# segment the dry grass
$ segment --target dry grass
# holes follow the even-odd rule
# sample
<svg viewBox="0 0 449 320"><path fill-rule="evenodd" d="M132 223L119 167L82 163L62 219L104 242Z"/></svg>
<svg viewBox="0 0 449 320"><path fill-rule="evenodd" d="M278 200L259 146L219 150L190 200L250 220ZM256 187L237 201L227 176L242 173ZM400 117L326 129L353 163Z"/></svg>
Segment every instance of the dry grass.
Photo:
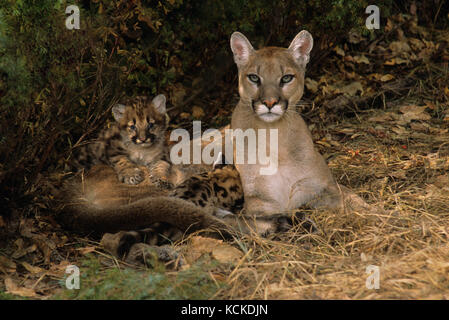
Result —
<svg viewBox="0 0 449 320"><path fill-rule="evenodd" d="M406 148L390 139L381 140L374 135L366 132L368 115L360 117L360 124L344 122L328 131L331 135L349 126L362 134L335 148L329 164L340 183L350 186L369 203L379 205L386 210L382 213L353 212L342 214L327 212L312 212L311 216L322 230L321 234L301 235L292 231L277 240L265 239L255 236L237 240L237 244L247 252L240 262L225 272L224 278L228 286L212 298L225 299L449 299L449 172L449 153L443 148L449 145L449 134L413 136L412 131ZM366 289L367 276L366 269L369 264L380 267L380 289ZM388 136L395 124L384 124L385 130Z"/></svg>

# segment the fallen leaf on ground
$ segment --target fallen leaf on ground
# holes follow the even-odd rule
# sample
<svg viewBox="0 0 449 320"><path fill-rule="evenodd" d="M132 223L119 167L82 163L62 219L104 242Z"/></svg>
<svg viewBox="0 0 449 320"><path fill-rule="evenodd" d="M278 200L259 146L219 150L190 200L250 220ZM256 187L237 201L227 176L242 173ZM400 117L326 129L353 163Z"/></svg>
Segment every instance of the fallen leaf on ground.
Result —
<svg viewBox="0 0 449 320"><path fill-rule="evenodd" d="M202 108L198 106L194 106L192 109L192 115L193 117L199 119L197 118L201 118L204 117L205 113L203 109Z"/></svg>
<svg viewBox="0 0 449 320"><path fill-rule="evenodd" d="M350 96L354 96L360 91L363 96L364 91L361 83L357 81L355 81L350 84L345 86L340 89L335 90L334 94L335 93L342 93L346 94Z"/></svg>
<svg viewBox="0 0 449 320"><path fill-rule="evenodd" d="M45 271L45 270L39 267L30 265L30 264L26 262L22 262L22 266L28 271L31 273L39 273Z"/></svg>
<svg viewBox="0 0 449 320"><path fill-rule="evenodd" d="M189 246L185 255L187 261L190 263L195 261L205 254L211 255L215 259L222 263L229 263L236 262L244 255L241 251L234 247L226 243L221 240L199 236L195 236L191 238L190 246Z"/></svg>
<svg viewBox="0 0 449 320"><path fill-rule="evenodd" d="M375 116L368 118L368 121L373 122L377 122L381 123L391 121L396 120L397 115L391 112L388 112L377 116Z"/></svg>
<svg viewBox="0 0 449 320"><path fill-rule="evenodd" d="M5 273L12 273L16 271L16 264L11 260L4 256L1 256L0 254L0 271L4 272Z"/></svg>
<svg viewBox="0 0 449 320"><path fill-rule="evenodd" d="M241 251L236 248L229 245L227 245L223 244L223 245L217 247L212 250L212 256L217 260L222 263L232 263L240 261L238 260L244 255Z"/></svg>
<svg viewBox="0 0 449 320"><path fill-rule="evenodd" d="M362 55L363 56L354 56L353 58L356 63L361 64L361 63L368 64L369 66L370 62L366 56Z"/></svg>
<svg viewBox="0 0 449 320"><path fill-rule="evenodd" d="M14 295L18 295L22 297L34 297L37 295L35 291L31 288L19 287L10 277L6 277L4 281L6 289L6 293L9 293Z"/></svg>
<svg viewBox="0 0 449 320"><path fill-rule="evenodd" d="M306 78L305 80L305 84L306 88L312 92L312 93L316 93L318 90L318 82L309 78Z"/></svg>
<svg viewBox="0 0 449 320"><path fill-rule="evenodd" d="M386 74L380 77L380 81L385 82L389 81L395 78L394 77L394 76L390 74Z"/></svg>
<svg viewBox="0 0 449 320"><path fill-rule="evenodd" d="M413 120L430 120L431 116L426 112L425 113L426 106L422 106L408 105L409 106L404 106L400 108L400 110L403 114L400 119L406 122L409 122Z"/></svg>
<svg viewBox="0 0 449 320"><path fill-rule="evenodd" d="M91 246L87 247L81 248L76 249L82 254L85 255L89 253L93 252L97 249L96 248L95 246Z"/></svg>
<svg viewBox="0 0 449 320"><path fill-rule="evenodd" d="M407 64L408 62L408 60L401 58L395 58L388 60L383 64L388 65L392 66L391 65L403 64Z"/></svg>

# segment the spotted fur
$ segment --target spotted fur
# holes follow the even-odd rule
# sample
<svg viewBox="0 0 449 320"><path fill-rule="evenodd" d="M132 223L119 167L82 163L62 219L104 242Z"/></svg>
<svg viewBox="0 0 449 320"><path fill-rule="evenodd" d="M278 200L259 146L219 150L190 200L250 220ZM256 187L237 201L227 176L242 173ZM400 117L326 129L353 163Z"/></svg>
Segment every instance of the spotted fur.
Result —
<svg viewBox="0 0 449 320"><path fill-rule="evenodd" d="M243 195L243 189L241 184L240 177L234 166L228 165L214 168L213 170L192 176L176 187L170 192L170 196L186 200L202 208L213 208L214 215L221 218L227 215L231 215L240 211L243 207L244 200ZM155 223L145 229L137 231L122 232L120 235L120 241L117 250L123 253L127 252L133 244L143 242L152 245L162 245L180 240L184 233L178 228L166 223Z"/></svg>
<svg viewBox="0 0 449 320"><path fill-rule="evenodd" d="M138 168L139 164L150 167L157 165L157 167L169 167L168 163L164 166L157 161L167 162L167 149L165 139L165 135L167 127L166 118L165 96L159 95L152 100L144 96L129 99L123 104L117 104L112 110L116 122L110 127L101 132L97 140L80 148L73 162L73 166L78 170L88 170L95 164L106 164L112 166L116 172L120 182L132 185L138 184L144 180L144 173Z"/></svg>

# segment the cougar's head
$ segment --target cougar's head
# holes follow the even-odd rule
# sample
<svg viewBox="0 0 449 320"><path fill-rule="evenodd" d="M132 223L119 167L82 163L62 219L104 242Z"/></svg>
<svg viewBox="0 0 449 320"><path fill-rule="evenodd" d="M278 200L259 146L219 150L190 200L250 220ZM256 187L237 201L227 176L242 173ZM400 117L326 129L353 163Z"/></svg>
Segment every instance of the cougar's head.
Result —
<svg viewBox="0 0 449 320"><path fill-rule="evenodd" d="M244 103L250 105L252 109L261 120L267 122L273 122L279 120L289 108L294 108L296 104L302 97L304 85L304 77L305 67L309 60L309 55L313 45L313 39L311 35L308 31L304 30L298 33L288 48L272 47L266 47L256 51L246 37L242 34L238 32L233 33L230 40L232 52L239 71L239 91L240 97Z"/></svg>
<svg viewBox="0 0 449 320"><path fill-rule="evenodd" d="M148 147L165 138L166 124L166 98L163 94L157 96L152 100L145 96L139 96L128 100L123 104L117 104L112 109L113 115L119 126L123 138L132 143L141 147Z"/></svg>

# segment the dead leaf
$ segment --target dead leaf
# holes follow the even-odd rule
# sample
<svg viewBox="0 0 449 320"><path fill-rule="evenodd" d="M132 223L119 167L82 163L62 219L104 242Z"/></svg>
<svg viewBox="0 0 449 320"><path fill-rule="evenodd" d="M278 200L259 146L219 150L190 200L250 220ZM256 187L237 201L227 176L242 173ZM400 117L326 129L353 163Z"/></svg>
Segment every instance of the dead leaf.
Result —
<svg viewBox="0 0 449 320"><path fill-rule="evenodd" d="M28 271L31 273L40 273L45 271L45 270L39 267L30 265L30 264L26 262L22 262L22 266Z"/></svg>
<svg viewBox="0 0 449 320"><path fill-rule="evenodd" d="M96 248L95 246L91 246L87 247L81 248L76 249L82 254L85 255L89 253L93 252L97 249Z"/></svg>
<svg viewBox="0 0 449 320"><path fill-rule="evenodd" d="M12 256L14 259L18 259L24 256L37 250L37 245L35 244L32 245L25 248L21 247L20 247L16 250L15 251Z"/></svg>
<svg viewBox="0 0 449 320"><path fill-rule="evenodd" d="M67 266L71 265L73 264L68 261L64 260L65 261L62 261L58 264L53 264L51 265L49 270L47 270L47 274L56 277L62 277L65 273Z"/></svg>
<svg viewBox="0 0 449 320"><path fill-rule="evenodd" d="M312 92L312 93L316 93L318 90L318 82L309 78L306 78L305 80L305 84L306 88Z"/></svg>
<svg viewBox="0 0 449 320"><path fill-rule="evenodd" d="M344 50L337 46L337 48L336 46L334 50L338 55L342 56L345 56L345 54Z"/></svg>
<svg viewBox="0 0 449 320"><path fill-rule="evenodd" d="M449 111L447 111L444 116L443 121L445 121L449 122Z"/></svg>
<svg viewBox="0 0 449 320"><path fill-rule="evenodd" d="M355 56L353 57L355 62L358 64L362 64L361 63L369 65L370 63L370 62L366 56L362 55L363 56Z"/></svg>
<svg viewBox="0 0 449 320"><path fill-rule="evenodd" d="M243 255L243 253L239 250L238 249L227 244L222 244L212 250L212 256L217 260L222 263L231 263L238 262Z"/></svg>
<svg viewBox="0 0 449 320"><path fill-rule="evenodd" d="M342 93L346 94L350 96L355 96L360 90L362 96L364 92L363 87L361 83L357 81L355 81L350 84L345 86L340 89L335 90L334 94L335 93Z"/></svg>
<svg viewBox="0 0 449 320"><path fill-rule="evenodd" d="M189 246L185 255L186 260L190 263L195 261L205 254L210 255L215 259L223 263L231 263L237 261L242 257L243 253L239 250L226 243L221 240L199 236L195 236L191 238L190 246Z"/></svg>
<svg viewBox="0 0 449 320"><path fill-rule="evenodd" d="M426 121L431 119L431 117L426 111L425 113L426 106L421 106L409 105L407 106L403 106L399 109L403 114L400 119L402 121L406 123L407 123L413 120L422 120Z"/></svg>
<svg viewBox="0 0 449 320"><path fill-rule="evenodd" d="M34 297L37 295L35 291L31 288L19 287L17 285L10 277L6 277L4 281L6 289L6 293L9 293L14 295L18 295L22 297Z"/></svg>
<svg viewBox="0 0 449 320"><path fill-rule="evenodd" d="M403 64L407 64L408 62L408 60L401 58L395 58L388 60L383 64L386 65L392 65Z"/></svg>
<svg viewBox="0 0 449 320"><path fill-rule="evenodd" d="M193 106L192 111L192 116L197 119L204 117L205 114L203 109L201 107L197 106Z"/></svg>
<svg viewBox="0 0 449 320"><path fill-rule="evenodd" d="M444 89L444 93L448 98L449 96L449 88L447 87L445 87Z"/></svg>
<svg viewBox="0 0 449 320"><path fill-rule="evenodd" d="M401 126L396 126L391 129L391 130L395 133L401 136L408 135L409 133L409 131L405 128Z"/></svg>
<svg viewBox="0 0 449 320"><path fill-rule="evenodd" d="M410 124L411 129L417 132L425 132L425 133L429 131L429 125L427 123L419 122L414 122Z"/></svg>
<svg viewBox="0 0 449 320"><path fill-rule="evenodd" d="M0 255L0 271L7 273L11 273L16 272L16 264L11 260L4 256Z"/></svg>
<svg viewBox="0 0 449 320"><path fill-rule="evenodd" d="M181 112L183 113L180 113L179 117L182 119L186 119L190 118L190 114L185 112Z"/></svg>
<svg viewBox="0 0 449 320"><path fill-rule="evenodd" d="M389 74L386 74L380 77L380 81L385 82L389 81L395 78L393 75Z"/></svg>
<svg viewBox="0 0 449 320"><path fill-rule="evenodd" d="M391 50L393 54L398 55L402 54L405 52L406 52L410 51L410 47L406 41L394 41L390 43L389 47Z"/></svg>

